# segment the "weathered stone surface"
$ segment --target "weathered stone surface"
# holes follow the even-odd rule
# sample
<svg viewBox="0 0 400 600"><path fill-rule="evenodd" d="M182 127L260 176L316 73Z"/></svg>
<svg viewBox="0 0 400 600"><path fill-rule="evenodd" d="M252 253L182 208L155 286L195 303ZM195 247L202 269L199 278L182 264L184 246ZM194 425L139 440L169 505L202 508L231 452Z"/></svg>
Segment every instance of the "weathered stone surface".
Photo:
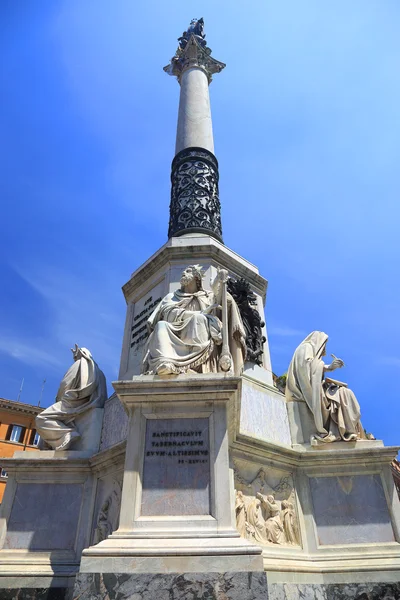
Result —
<svg viewBox="0 0 400 600"><path fill-rule="evenodd" d="M13 589L1 589L0 594L1 600L69 600L71 591L66 588L15 588Z"/></svg>
<svg viewBox="0 0 400 600"><path fill-rule="evenodd" d="M264 573L237 573L215 573L163 574L141 574L137 575L106 573L92 574L81 574L77 576L73 597L80 600L214 600L268 600L268 594L266 577Z"/></svg>
<svg viewBox="0 0 400 600"><path fill-rule="evenodd" d="M363 475L328 477L313 477L309 479L311 490L318 536L320 544L329 544L385 542L395 541L389 513L380 475L373 475Z"/></svg>
<svg viewBox="0 0 400 600"><path fill-rule="evenodd" d="M378 583L366 582L368 583L330 584L272 584L268 586L269 594L269 600L400 600L400 583Z"/></svg>
<svg viewBox="0 0 400 600"><path fill-rule="evenodd" d="M143 483L141 515L151 516L174 515L210 515L210 498L209 423L207 418L184 418L182 419L147 419L143 475Z"/></svg>
<svg viewBox="0 0 400 600"><path fill-rule="evenodd" d="M19 483L8 523L7 534L3 549L54 550L61 549L70 550L74 548L83 490L82 484L60 483Z"/></svg>
<svg viewBox="0 0 400 600"><path fill-rule="evenodd" d="M100 451L106 450L108 448L117 444L126 439L128 427L128 417L120 401L117 396L114 395L106 401L104 408L104 412L103 427L101 435Z"/></svg>
<svg viewBox="0 0 400 600"><path fill-rule="evenodd" d="M284 397L266 386L257 386L243 379L242 390L240 428L241 432L261 439L287 445L291 445L291 438L286 403Z"/></svg>

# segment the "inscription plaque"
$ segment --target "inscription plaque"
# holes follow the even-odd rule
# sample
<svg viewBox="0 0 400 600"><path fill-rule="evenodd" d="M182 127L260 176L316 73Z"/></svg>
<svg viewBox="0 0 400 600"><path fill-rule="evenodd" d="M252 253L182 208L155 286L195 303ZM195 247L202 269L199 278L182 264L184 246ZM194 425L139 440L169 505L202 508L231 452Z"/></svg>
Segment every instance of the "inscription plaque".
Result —
<svg viewBox="0 0 400 600"><path fill-rule="evenodd" d="M171 419L147 419L143 471L141 516L151 516L210 515L210 467L209 444L209 422L207 418L175 418Z"/></svg>

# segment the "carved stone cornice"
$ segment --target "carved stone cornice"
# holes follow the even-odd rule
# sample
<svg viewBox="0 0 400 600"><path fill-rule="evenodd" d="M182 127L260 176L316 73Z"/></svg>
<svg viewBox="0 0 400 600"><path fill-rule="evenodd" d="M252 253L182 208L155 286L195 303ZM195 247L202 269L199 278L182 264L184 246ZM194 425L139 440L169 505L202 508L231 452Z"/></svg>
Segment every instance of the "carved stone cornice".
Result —
<svg viewBox="0 0 400 600"><path fill-rule="evenodd" d="M212 81L212 75L221 71L225 68L225 64L215 59L211 55L211 49L205 45L201 45L193 34L183 49L179 46L174 56L171 61L163 70L170 75L177 77L179 82L184 71L190 68L196 67L201 69L206 73L209 83Z"/></svg>

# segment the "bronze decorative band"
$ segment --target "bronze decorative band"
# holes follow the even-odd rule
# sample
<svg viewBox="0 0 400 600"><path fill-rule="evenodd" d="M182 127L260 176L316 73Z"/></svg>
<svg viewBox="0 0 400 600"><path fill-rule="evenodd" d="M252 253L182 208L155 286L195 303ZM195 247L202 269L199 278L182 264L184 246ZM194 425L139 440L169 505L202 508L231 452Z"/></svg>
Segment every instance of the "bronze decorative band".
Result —
<svg viewBox="0 0 400 600"><path fill-rule="evenodd" d="M218 185L219 176L217 159L211 152L203 148L191 147L178 152L172 163L171 176L171 191L170 214L168 237L179 236L188 233L207 233L222 242L221 213Z"/></svg>

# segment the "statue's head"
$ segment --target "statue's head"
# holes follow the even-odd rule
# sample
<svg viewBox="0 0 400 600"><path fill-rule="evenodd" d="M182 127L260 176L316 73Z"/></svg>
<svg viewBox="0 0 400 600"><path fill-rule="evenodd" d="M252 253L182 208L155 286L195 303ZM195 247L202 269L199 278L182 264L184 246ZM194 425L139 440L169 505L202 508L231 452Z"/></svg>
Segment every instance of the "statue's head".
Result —
<svg viewBox="0 0 400 600"><path fill-rule="evenodd" d="M282 509L286 509L289 508L289 502L287 500L283 500L281 503L281 505Z"/></svg>
<svg viewBox="0 0 400 600"><path fill-rule="evenodd" d="M194 280L196 281L198 290L202 289L202 279L204 275L202 267L199 265L189 265L182 273L181 280L180 278L181 287L184 288L190 284Z"/></svg>
<svg viewBox="0 0 400 600"><path fill-rule="evenodd" d="M75 344L74 348L70 348L73 354L73 358L75 362L83 357L84 358L91 359L92 357L91 353L90 352L87 348L82 348Z"/></svg>
<svg viewBox="0 0 400 600"><path fill-rule="evenodd" d="M72 349L71 347L71 353L72 351L74 361L76 361L80 359L81 357L81 350L80 348L76 343Z"/></svg>

